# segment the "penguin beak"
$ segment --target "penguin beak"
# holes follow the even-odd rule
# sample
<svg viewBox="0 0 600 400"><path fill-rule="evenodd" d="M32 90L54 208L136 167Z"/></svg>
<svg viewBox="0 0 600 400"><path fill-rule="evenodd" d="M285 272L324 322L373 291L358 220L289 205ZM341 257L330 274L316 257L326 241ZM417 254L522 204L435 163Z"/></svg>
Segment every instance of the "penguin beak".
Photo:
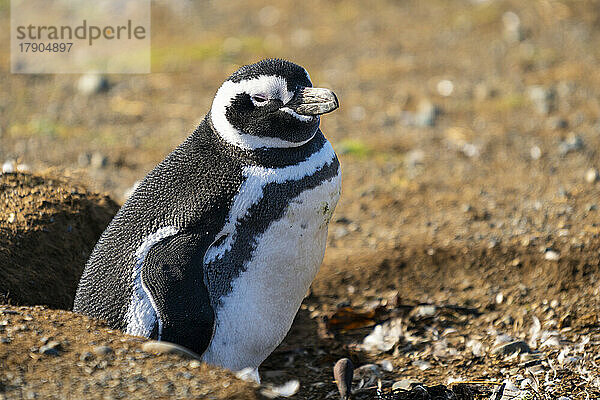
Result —
<svg viewBox="0 0 600 400"><path fill-rule="evenodd" d="M322 88L305 87L300 92L298 102L293 108L298 114L310 116L315 116L324 114L333 111L339 107L339 102L334 92L328 89Z"/></svg>

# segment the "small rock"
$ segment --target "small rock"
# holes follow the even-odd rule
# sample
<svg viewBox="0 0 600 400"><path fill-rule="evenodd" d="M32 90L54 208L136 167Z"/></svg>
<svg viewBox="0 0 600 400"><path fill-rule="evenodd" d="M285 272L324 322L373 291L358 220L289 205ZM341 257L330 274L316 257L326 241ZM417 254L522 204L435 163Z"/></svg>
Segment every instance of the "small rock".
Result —
<svg viewBox="0 0 600 400"><path fill-rule="evenodd" d="M353 379L359 382L356 386L357 389L364 387L372 386L381 376L380 367L375 364L365 364L354 371Z"/></svg>
<svg viewBox="0 0 600 400"><path fill-rule="evenodd" d="M560 256L561 255L557 252L551 249L549 249L545 251L544 256L545 259L551 261L555 261L559 260Z"/></svg>
<svg viewBox="0 0 600 400"><path fill-rule="evenodd" d="M496 295L495 300L496 304L502 304L504 300L504 296L502 292L500 292Z"/></svg>
<svg viewBox="0 0 600 400"><path fill-rule="evenodd" d="M287 382L282 385L278 386L272 386L262 390L261 392L264 396L269 398L284 397L290 397L295 395L298 391L300 387L300 381L295 379Z"/></svg>
<svg viewBox="0 0 600 400"><path fill-rule="evenodd" d="M445 80L441 80L437 83L436 88L438 92L441 96L447 97L451 95L452 94L454 89L454 85L452 81L444 79Z"/></svg>
<svg viewBox="0 0 600 400"><path fill-rule="evenodd" d="M16 169L16 161L11 159L4 162L2 166L2 173L14 173Z"/></svg>
<svg viewBox="0 0 600 400"><path fill-rule="evenodd" d="M534 105L536 111L540 114L546 115L553 111L554 109L555 91L551 88L546 88L542 86L532 86L528 88L528 94L530 99Z"/></svg>
<svg viewBox="0 0 600 400"><path fill-rule="evenodd" d="M391 372L392 372L394 368L392 362L389 360L385 359L378 362L378 364L382 367L384 371Z"/></svg>
<svg viewBox="0 0 600 400"><path fill-rule="evenodd" d="M547 120L546 124L547 128L551 130L559 130L568 128L568 121L563 118L559 117L551 117Z"/></svg>
<svg viewBox="0 0 600 400"><path fill-rule="evenodd" d="M336 384L342 400L348 400L351 393L351 389L353 377L354 368L353 364L350 359L346 358L342 358L336 362L333 371L334 379L336 380Z"/></svg>
<svg viewBox="0 0 600 400"><path fill-rule="evenodd" d="M497 95L497 91L489 87L484 83L477 83L473 91L473 94L476 100L480 101L485 100L489 98L495 97Z"/></svg>
<svg viewBox="0 0 600 400"><path fill-rule="evenodd" d="M96 152L92 154L90 161L90 166L95 169L98 169L103 168L107 165L108 161L107 157L100 153L100 152Z"/></svg>
<svg viewBox="0 0 600 400"><path fill-rule="evenodd" d="M13 223L15 220L15 213L10 213L7 219L8 224L9 223Z"/></svg>
<svg viewBox="0 0 600 400"><path fill-rule="evenodd" d="M411 386L415 383L419 383L416 381L408 379L403 379L405 380L396 381L392 386L392 390L410 390Z"/></svg>
<svg viewBox="0 0 600 400"><path fill-rule="evenodd" d="M10 344L12 340L10 338L6 337L0 337L0 343L5 344Z"/></svg>
<svg viewBox="0 0 600 400"><path fill-rule="evenodd" d="M190 361L189 366L190 368L195 369L199 368L201 366L201 362L199 360L195 360L195 359Z"/></svg>
<svg viewBox="0 0 600 400"><path fill-rule="evenodd" d="M389 351L399 342L400 338L404 336L401 321L400 319L394 319L376 326L371 333L366 337L365 337L361 346L362 349L368 351L385 352Z"/></svg>
<svg viewBox="0 0 600 400"><path fill-rule="evenodd" d="M78 156L78 165L81 167L86 167L90 164L91 158L91 154L87 153L80 153Z"/></svg>
<svg viewBox="0 0 600 400"><path fill-rule="evenodd" d="M349 233L348 229L342 226L339 226L334 230L333 235L335 239L339 239L344 237L348 235Z"/></svg>
<svg viewBox="0 0 600 400"><path fill-rule="evenodd" d="M434 305L421 305L416 307L412 310L411 315L418 319L429 318L434 316L437 310L436 306Z"/></svg>
<svg viewBox="0 0 600 400"><path fill-rule="evenodd" d="M585 181L589 183L595 183L600 177L598 170L594 168L591 168L587 170L585 174Z"/></svg>
<svg viewBox="0 0 600 400"><path fill-rule="evenodd" d="M110 347L105 345L101 345L93 348L93 353L99 356L103 356L109 354L113 352L113 349Z"/></svg>
<svg viewBox="0 0 600 400"><path fill-rule="evenodd" d="M516 353L518 354L525 353L530 353L531 349L527 343L523 341L518 340L499 346L492 350L492 354L500 356L510 356Z"/></svg>
<svg viewBox="0 0 600 400"><path fill-rule="evenodd" d="M58 356L59 354L59 350L61 350L61 343L57 341L49 341L48 343L44 345L39 348L39 353L46 355Z"/></svg>
<svg viewBox="0 0 600 400"><path fill-rule="evenodd" d="M236 372L235 374L237 378L248 382L260 382L260 379L257 368L248 367L243 369Z"/></svg>
<svg viewBox="0 0 600 400"><path fill-rule="evenodd" d="M432 103L426 100L420 102L416 113L414 122L416 126L423 127L430 127L435 125L436 119L439 114L439 108Z"/></svg>
<svg viewBox="0 0 600 400"><path fill-rule="evenodd" d="M472 353L475 357L480 357L484 355L483 344L478 340L474 339L470 339L470 340L466 342L466 347L470 349Z"/></svg>
<svg viewBox="0 0 600 400"><path fill-rule="evenodd" d="M584 147L583 139L579 136L571 132L570 132L565 139L559 145L559 152L561 156L564 156L571 152L578 151Z"/></svg>
<svg viewBox="0 0 600 400"><path fill-rule="evenodd" d="M502 20L504 28L504 36L507 41L512 42L518 42L523 41L525 37L524 33L519 16L515 13L511 11L506 11L502 16Z"/></svg>
<svg viewBox="0 0 600 400"><path fill-rule="evenodd" d="M95 73L90 73L82 75L77 84L77 88L80 93L86 95L91 95L103 92L109 90L109 84L107 78L99 74Z"/></svg>
<svg viewBox="0 0 600 400"><path fill-rule="evenodd" d="M418 368L423 371L428 369L432 367L432 365L430 362L423 360L416 360L412 362L412 365L416 366Z"/></svg>
<svg viewBox="0 0 600 400"><path fill-rule="evenodd" d="M186 357L193 358L199 358L196 354L182 346L172 343L164 341L146 341L142 346L142 351L149 353L156 354L178 354Z"/></svg>
<svg viewBox="0 0 600 400"><path fill-rule="evenodd" d="M538 160L542 157L542 153L541 149L537 146L532 146L530 149L530 156L532 160Z"/></svg>
<svg viewBox="0 0 600 400"><path fill-rule="evenodd" d="M94 356L93 355L91 352L85 352L80 355L79 360L84 362L92 360Z"/></svg>

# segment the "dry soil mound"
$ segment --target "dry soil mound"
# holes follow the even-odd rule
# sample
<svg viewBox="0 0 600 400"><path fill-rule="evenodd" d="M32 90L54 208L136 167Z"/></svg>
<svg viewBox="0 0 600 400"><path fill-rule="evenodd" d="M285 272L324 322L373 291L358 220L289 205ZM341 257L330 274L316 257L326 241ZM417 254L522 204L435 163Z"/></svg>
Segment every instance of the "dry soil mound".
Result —
<svg viewBox="0 0 600 400"><path fill-rule="evenodd" d="M118 209L117 204L107 197L89 192L82 187L58 178L18 173L0 174L0 302L22 305L45 305L55 308L68 309L72 307L74 293L85 262L98 238Z"/></svg>
<svg viewBox="0 0 600 400"><path fill-rule="evenodd" d="M47 399L155 399L178 398L245 399L257 399L256 387L234 377L231 373L173 354L153 355L141 350L144 339L125 335L119 332L110 330L100 322L68 311L47 309L42 307L20 307L0 306L0 399L42 398Z"/></svg>

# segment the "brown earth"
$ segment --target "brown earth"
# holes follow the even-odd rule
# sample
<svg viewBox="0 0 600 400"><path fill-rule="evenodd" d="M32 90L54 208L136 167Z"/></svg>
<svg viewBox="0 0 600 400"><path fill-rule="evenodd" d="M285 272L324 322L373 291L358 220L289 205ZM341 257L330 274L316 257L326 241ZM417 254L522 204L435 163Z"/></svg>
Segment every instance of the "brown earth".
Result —
<svg viewBox="0 0 600 400"><path fill-rule="evenodd" d="M0 299L5 303L24 305L43 304L53 308L71 309L75 291L85 263L97 239L119 208L109 197L87 192L81 185L70 183L64 179L19 173L0 175L0 262Z"/></svg>
<svg viewBox="0 0 600 400"><path fill-rule="evenodd" d="M144 339L125 335L109 329L102 323L68 311L52 310L41 307L28 307L0 306L0 337L9 339L0 343L0 398L17 399L107 399L156 399L179 398L244 399L258 399L256 386L241 381L228 372L173 354L152 355L141 350Z"/></svg>
<svg viewBox="0 0 600 400"><path fill-rule="evenodd" d="M600 45L599 1L558 0L506 1L421 0L371 2L368 7L358 1L284 1L272 6L253 0L204 3L177 9L157 5L153 12L153 74L134 76L108 75L110 90L90 96L77 92L77 75L8 75L7 62L0 63L0 109L1 159L14 159L37 170L53 166L122 202L127 189L187 135L208 108L219 83L238 66L267 56L288 58L307 67L315 84L333 88L341 102L341 109L323 118L322 128L340 155L343 172L343 194L332 222L325 261L288 337L261 369L264 382L278 384L291 379L300 379L299 399L337 397L330 370L337 358L350 357L356 365L391 362L392 371L378 367L384 389L399 380L448 385L451 379L511 380L524 387L538 378L537 399L567 396L572 399L600 398L600 266L600 182L598 178L600 138ZM400 320L403 336L388 352L368 352L360 346L375 324ZM532 353L498 358L492 353L503 334L531 343ZM355 398L375 398L375 382L367 378ZM97 380L76 367L64 379ZM67 340L91 343L94 337L84 332ZM6 357L30 350L13 342ZM49 318L65 318L61 311L45 310ZM542 343L543 334L554 335L555 340ZM5 219L13 210L0 210ZM38 331L52 328L41 322Z"/></svg>

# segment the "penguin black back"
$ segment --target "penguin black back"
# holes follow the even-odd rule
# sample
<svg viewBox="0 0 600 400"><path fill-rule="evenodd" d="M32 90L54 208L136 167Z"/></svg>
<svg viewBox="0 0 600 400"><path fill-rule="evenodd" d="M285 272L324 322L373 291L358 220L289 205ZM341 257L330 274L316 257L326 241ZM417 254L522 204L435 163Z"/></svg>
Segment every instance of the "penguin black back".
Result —
<svg viewBox="0 0 600 400"><path fill-rule="evenodd" d="M229 368L257 367L284 336L322 259L328 222L339 195L340 175L338 159L319 128L320 115L338 107L337 98L327 89L313 88L307 72L301 66L282 60L265 60L237 70L218 90L210 112L191 135L146 176L103 233L87 263L76 294L74 311L104 319L112 326L131 334L176 342L205 357L207 361ZM282 315L271 334L244 328L245 319L259 318L244 306L259 307L258 315L268 315L271 301ZM280 276L290 286L289 299L262 289L269 277ZM282 234L289 242L274 240L271 230L287 227ZM307 219L301 225L285 220L290 212ZM232 306L241 293L247 293L249 301L242 307ZM232 338L243 346L241 356L228 343ZM296 267L286 271L288 249L294 255L289 264ZM294 271L298 271L298 283L294 282ZM310 249L314 237L316 249ZM240 292L240 285L249 287Z"/></svg>

